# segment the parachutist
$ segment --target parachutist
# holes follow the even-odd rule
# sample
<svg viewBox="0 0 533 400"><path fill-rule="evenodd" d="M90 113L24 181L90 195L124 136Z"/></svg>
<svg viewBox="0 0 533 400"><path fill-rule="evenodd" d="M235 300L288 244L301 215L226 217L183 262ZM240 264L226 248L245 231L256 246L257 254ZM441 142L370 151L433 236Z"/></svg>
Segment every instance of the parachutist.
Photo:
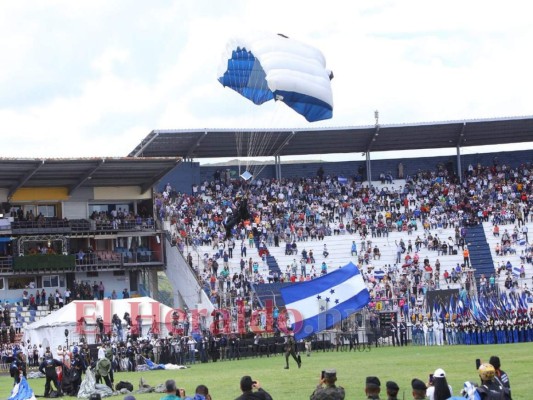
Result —
<svg viewBox="0 0 533 400"><path fill-rule="evenodd" d="M226 239L228 239L232 236L231 232L234 226L243 221L250 219L250 214L248 208L248 200L246 196L241 199L236 212L233 216L227 216L223 224L225 228L226 232Z"/></svg>

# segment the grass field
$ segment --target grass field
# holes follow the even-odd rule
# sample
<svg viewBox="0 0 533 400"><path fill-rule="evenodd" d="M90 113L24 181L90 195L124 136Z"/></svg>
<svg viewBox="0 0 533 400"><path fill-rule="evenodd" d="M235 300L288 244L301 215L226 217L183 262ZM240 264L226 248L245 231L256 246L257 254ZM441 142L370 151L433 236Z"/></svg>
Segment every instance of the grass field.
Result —
<svg viewBox="0 0 533 400"><path fill-rule="evenodd" d="M394 380L400 385L400 397L405 390L405 399L412 399L409 385L412 378L416 377L426 381L436 368L442 368L446 371L448 382L453 386L454 394L458 394L465 380L479 382L475 367L475 359L480 358L486 362L492 354L500 356L503 369L509 374L514 400L532 400L531 389L533 382L530 377L533 365L533 344L526 344L464 346L446 347L412 347L400 348L396 347L372 348L370 352L327 352L313 353L311 357L304 357L302 368L298 369L292 359L289 370L284 370L284 359L280 355L268 358L258 358L194 365L189 369L176 371L157 371L129 373L119 373L115 375L115 383L121 380L131 382L137 390L140 376L153 387L167 379L175 379L178 386L185 388L188 394L192 394L197 384L207 384L213 399L234 399L240 394L239 381L243 375L251 375L253 379L259 380L264 388L276 399L307 400L316 385L321 369L337 368L338 384L346 388L346 399L360 399L365 397L363 392L365 377L369 375L379 376L383 388L386 380ZM12 384L11 378L4 376L0 378L0 398L7 398ZM44 391L44 379L28 381L37 395L42 395ZM159 399L162 394L153 393L135 396L138 399Z"/></svg>

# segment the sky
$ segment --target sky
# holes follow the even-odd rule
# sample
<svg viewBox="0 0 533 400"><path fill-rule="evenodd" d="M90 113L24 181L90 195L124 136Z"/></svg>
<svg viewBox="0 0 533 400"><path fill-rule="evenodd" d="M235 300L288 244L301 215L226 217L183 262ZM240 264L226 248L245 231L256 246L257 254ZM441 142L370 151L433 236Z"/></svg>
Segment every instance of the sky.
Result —
<svg viewBox="0 0 533 400"><path fill-rule="evenodd" d="M213 0L182 1L98 0L84 1L60 0L34 1L21 0L2 3L0 18L0 157L125 157L153 129L346 127L374 124L374 110L379 110L380 124L391 124L533 115L533 51L532 5L526 1L448 1L444 2L395 0L279 1ZM321 49L335 77L332 82L334 109L332 119L312 124L282 104L254 105L216 80L227 42L233 38L258 31L281 33Z"/></svg>

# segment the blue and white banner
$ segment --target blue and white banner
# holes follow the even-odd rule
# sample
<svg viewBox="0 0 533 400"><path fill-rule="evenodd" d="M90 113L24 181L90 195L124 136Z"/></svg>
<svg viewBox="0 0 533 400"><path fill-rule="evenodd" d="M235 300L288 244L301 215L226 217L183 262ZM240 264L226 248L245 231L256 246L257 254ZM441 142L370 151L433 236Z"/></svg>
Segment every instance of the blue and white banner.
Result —
<svg viewBox="0 0 533 400"><path fill-rule="evenodd" d="M281 294L285 302L287 310L294 317L292 322L295 338L299 340L332 327L343 319L363 308L369 303L370 297L367 287L358 268L352 262L345 266L313 280L292 285L281 289Z"/></svg>

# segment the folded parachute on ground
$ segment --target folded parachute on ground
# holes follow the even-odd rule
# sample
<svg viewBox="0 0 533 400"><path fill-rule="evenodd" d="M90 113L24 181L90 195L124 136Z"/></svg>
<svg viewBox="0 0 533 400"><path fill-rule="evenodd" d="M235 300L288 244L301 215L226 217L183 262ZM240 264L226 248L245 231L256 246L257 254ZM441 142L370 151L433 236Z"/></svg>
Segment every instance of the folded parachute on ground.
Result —
<svg viewBox="0 0 533 400"><path fill-rule="evenodd" d="M331 86L332 72L326 68L326 63L323 55L318 49L282 35L268 34L257 34L233 40L229 42L219 73L219 81L223 86L231 88L257 105L273 99L281 101L312 122L328 119L332 117L333 104Z"/></svg>
<svg viewBox="0 0 533 400"><path fill-rule="evenodd" d="M152 361L149 358L145 358L143 357L146 364L150 370L166 369L164 364L157 364Z"/></svg>
<svg viewBox="0 0 533 400"><path fill-rule="evenodd" d="M20 382L13 387L9 400L35 400L36 398L33 391L29 385L25 377L21 377Z"/></svg>

